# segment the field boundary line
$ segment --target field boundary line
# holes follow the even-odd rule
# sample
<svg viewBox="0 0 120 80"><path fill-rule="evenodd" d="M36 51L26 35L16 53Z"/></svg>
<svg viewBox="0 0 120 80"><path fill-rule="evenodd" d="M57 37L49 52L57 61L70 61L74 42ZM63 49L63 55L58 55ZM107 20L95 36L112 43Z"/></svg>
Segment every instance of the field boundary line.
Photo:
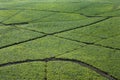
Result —
<svg viewBox="0 0 120 80"><path fill-rule="evenodd" d="M4 45L6 46L1 46L0 49L2 49L16 45L23 43L29 42L35 40L45 37L51 35L53 35L65 32L77 29L87 27L91 25L92 25L102 22L111 18L112 17L108 17L106 18L92 22L88 24L82 26L74 27L76 28L71 28L64 30L52 33L46 34L42 36L37 37L26 40L18 42L12 44Z"/></svg>
<svg viewBox="0 0 120 80"><path fill-rule="evenodd" d="M91 70L94 71L104 77L105 77L110 80L118 80L118 79L104 71L94 66L79 60L75 59L64 58L60 58L50 57L51 58L37 59L29 59L21 61L9 62L1 64L0 63L0 67L3 67L15 65L24 63L37 62L41 61L42 62L46 62L57 61L70 62L78 64Z"/></svg>
<svg viewBox="0 0 120 80"><path fill-rule="evenodd" d="M102 47L115 50L120 50L120 48L116 48L109 46L107 46L99 44L94 43L86 42L81 41L69 38L62 37L60 36L56 36L56 37L68 40L76 42L81 43L88 45L91 45L95 46Z"/></svg>

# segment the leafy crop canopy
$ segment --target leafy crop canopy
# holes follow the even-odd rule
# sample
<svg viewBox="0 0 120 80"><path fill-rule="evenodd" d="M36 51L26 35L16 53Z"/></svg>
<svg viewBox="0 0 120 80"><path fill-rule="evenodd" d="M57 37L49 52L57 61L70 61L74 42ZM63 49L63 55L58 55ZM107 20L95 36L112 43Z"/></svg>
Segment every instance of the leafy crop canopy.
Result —
<svg viewBox="0 0 120 80"><path fill-rule="evenodd" d="M120 78L120 38L120 0L0 0L0 80L119 80Z"/></svg>

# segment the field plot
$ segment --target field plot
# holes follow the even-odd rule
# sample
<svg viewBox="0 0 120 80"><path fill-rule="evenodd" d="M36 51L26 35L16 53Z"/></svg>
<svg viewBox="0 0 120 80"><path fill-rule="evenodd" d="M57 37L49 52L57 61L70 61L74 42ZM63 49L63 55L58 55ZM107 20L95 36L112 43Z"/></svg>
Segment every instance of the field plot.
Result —
<svg viewBox="0 0 120 80"><path fill-rule="evenodd" d="M0 0L0 80L120 80L120 0Z"/></svg>

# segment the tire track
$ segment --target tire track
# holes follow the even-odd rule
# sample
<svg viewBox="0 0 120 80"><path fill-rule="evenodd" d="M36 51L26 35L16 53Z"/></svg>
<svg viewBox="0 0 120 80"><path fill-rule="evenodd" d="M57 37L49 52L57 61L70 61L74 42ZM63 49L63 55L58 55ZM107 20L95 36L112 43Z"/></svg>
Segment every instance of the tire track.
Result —
<svg viewBox="0 0 120 80"><path fill-rule="evenodd" d="M48 35L54 35L60 33L66 32L74 30L81 28L88 27L92 25L94 25L101 22L105 21L113 17L108 17L100 20L98 20L96 21L88 24L76 27L64 30L57 32L51 33Z"/></svg>
<svg viewBox="0 0 120 80"><path fill-rule="evenodd" d="M67 22L71 21L75 21L86 20L84 19L72 20L68 20L56 21L45 21L33 22L34 21L40 20L51 16L47 16L43 18L36 19L29 21L24 22L12 23L7 24L3 23L0 22L0 24L7 26L13 26L17 25L15 26L20 25L26 25L31 23L35 24L33 23L46 22L62 22L69 21Z"/></svg>
<svg viewBox="0 0 120 80"><path fill-rule="evenodd" d="M29 22L22 22L18 23L8 23L10 24L0 23L6 26L10 26L17 25L22 25L29 24Z"/></svg>
<svg viewBox="0 0 120 80"><path fill-rule="evenodd" d="M99 44L94 43L86 42L81 41L72 39L71 38L67 38L55 35L54 36L56 37L68 40L76 42L85 44L86 45L92 45L106 48L110 49L119 50L120 50L120 48L115 48L110 46L106 46ZM38 31L25 28L20 28L22 29L31 31L44 34L46 35L50 35L47 33ZM78 49L80 48L76 48L72 50L71 51L73 51ZM85 46L81 45L79 46L83 47ZM69 51L67 52L64 53L69 53ZM16 27L19 28L21 27ZM62 55L61 53L60 55Z"/></svg>
<svg viewBox="0 0 120 80"><path fill-rule="evenodd" d="M95 17L111 17L109 16L100 16L98 15L106 13L120 10L120 9L112 10L99 13L97 13L93 16L89 15L85 15L84 13L80 13L70 12L61 11L55 10L43 10L37 9L31 8L33 9L27 9L17 8L13 9L15 8L9 9L5 8L1 8L0 10L30 10L39 11L52 12L63 13L76 14L80 14L85 16L86 17L92 17L90 18ZM75 10L75 11L82 10L86 8L87 8L92 5L92 4L93 3L89 4L80 8L80 9ZM114 17L120 17L118 16L111 16ZM94 5L95 5L95 4L94 3Z"/></svg>
<svg viewBox="0 0 120 80"><path fill-rule="evenodd" d="M88 4L88 5L81 7L79 8L81 9L77 9L73 11L74 12L69 12L57 10L45 10L33 9L20 9L22 8L14 9L7 9L3 8L2 11L3 9L6 10L28 10L41 11L48 12L61 13L74 14L81 14L79 13L75 13L74 11L78 11L86 8L90 6L92 4ZM85 17L87 17L86 15Z"/></svg>
<svg viewBox="0 0 120 80"><path fill-rule="evenodd" d="M99 40L94 43L97 43L101 41L104 41L110 39L114 39L112 38L119 37L120 35L120 34L115 34L117 35L113 35L106 38L103 38L99 37L103 40Z"/></svg>
<svg viewBox="0 0 120 80"><path fill-rule="evenodd" d="M4 20L0 22L1 23L2 23L10 19L14 16L15 16L23 11L20 11L22 10L18 11L14 14L13 14Z"/></svg>
<svg viewBox="0 0 120 80"><path fill-rule="evenodd" d="M46 10L34 9L23 9L19 8L17 9L4 9L7 10L28 10L39 11L50 12L61 13L74 14L78 14L80 13L70 12L64 12L66 11L62 12L64 11L52 10Z"/></svg>
<svg viewBox="0 0 120 80"><path fill-rule="evenodd" d="M40 18L29 21L21 22L11 23L7 24L0 22L0 24L1 24L5 26L10 26L21 25L25 25L33 22L34 21L40 20L51 16L55 14L56 13L52 14L51 14ZM83 19L78 19L80 20L62 20L62 22L65 21L63 22L68 21L79 21ZM53 22L53 21L38 21L41 22ZM54 21L54 23L55 22L57 21ZM59 22L61 22L60 20ZM37 23L36 21L35 23Z"/></svg>
<svg viewBox="0 0 120 80"><path fill-rule="evenodd" d="M79 26L77 27L64 30L52 33L46 34L42 36L37 37L26 40L18 42L12 44L4 45L6 46L1 46L0 49L2 49L16 45L23 43L24 43L36 40L50 35L53 35L65 32L70 31L81 28L88 27L91 25L92 25L102 22L111 18L112 17L109 17L99 20L96 21L82 26Z"/></svg>
<svg viewBox="0 0 120 80"><path fill-rule="evenodd" d="M16 42L12 44L4 45L6 46L1 46L0 49L8 48L9 47L17 45L28 42L42 38L48 36L46 35L42 35L44 36L35 37L27 40L19 41L21 42Z"/></svg>
<svg viewBox="0 0 120 80"><path fill-rule="evenodd" d="M52 12L57 13L61 13L74 14L78 14L82 15L86 17L92 18L93 17L120 17L119 15L117 16L100 16L100 14L111 12L113 11L110 11L98 13L94 15L87 15L83 13L71 12L62 11L52 10L45 10L33 9L23 9L17 8L19 9L4 9L7 10L30 10L39 11ZM75 10L76 11L81 10L90 6L85 6L85 7ZM113 10L116 11L120 10L120 9L116 9L118 10Z"/></svg>
<svg viewBox="0 0 120 80"><path fill-rule="evenodd" d="M41 61L44 62L58 61L69 62L70 62L78 64L91 70L94 71L104 77L110 80L118 80L118 79L104 71L96 67L94 67L94 66L79 60L75 59L62 58L58 58L50 57L51 58L39 59L29 59L21 61L11 62L0 64L0 67L3 67L15 65L24 63L37 62ZM46 78L45 80L47 80Z"/></svg>
<svg viewBox="0 0 120 80"><path fill-rule="evenodd" d="M120 15L112 16L107 16L95 15L88 15L81 13L79 14L81 15L89 18L102 17L120 17Z"/></svg>
<svg viewBox="0 0 120 80"><path fill-rule="evenodd" d="M108 11L97 13L94 15L99 15L108 13L112 12L119 11L120 9L117 9Z"/></svg>
<svg viewBox="0 0 120 80"><path fill-rule="evenodd" d="M22 28L24 27L12 26L18 29L21 29L30 31L40 33L46 35L47 35L49 34L41 31L39 31L36 30L25 28L26 27Z"/></svg>
<svg viewBox="0 0 120 80"><path fill-rule="evenodd" d="M41 11L54 12L62 12L59 10L60 11L56 10L42 10L33 8L29 9L25 8L24 9L19 7L15 8L10 8L12 9L4 8L0 8L0 10L28 10ZM85 6L81 6L79 9L73 10L76 11L81 10L87 8L93 4L91 3ZM64 12L67 13L75 13L73 12ZM64 13L63 11L62 13Z"/></svg>
<svg viewBox="0 0 120 80"><path fill-rule="evenodd" d="M2 25L8 26L21 25L25 25L30 23L34 21L35 21L49 17L55 14L54 12L53 14L51 14L41 17L37 19L32 20L24 22L11 23L7 24L0 22Z"/></svg>
<svg viewBox="0 0 120 80"><path fill-rule="evenodd" d="M37 18L39 19L36 19L29 21L17 23L11 23L7 24L3 23L5 21L0 22L1 24L7 26L18 25L22 25L29 24L31 22L36 21L41 19L42 18ZM75 12L67 12L55 11L51 10L47 12L51 12L50 11L55 13L45 16L43 16L42 19L45 18L50 17L50 16L55 14L56 13L67 13L71 14ZM88 5L83 7L83 8L75 10L76 11L80 10L84 8L86 8L91 4ZM31 9L19 9L20 10L33 10ZM89 17L85 15L84 15L82 16ZM44 11L44 10L38 10L40 11ZM18 10L18 9L14 9L14 10ZM45 10L45 12L46 11L48 10ZM73 21L72 19L71 21ZM16 15L17 15L17 14L16 13Z"/></svg>
<svg viewBox="0 0 120 80"><path fill-rule="evenodd" d="M47 68L48 66L46 61L45 63L45 75L44 80L49 80L47 79L47 75L48 71Z"/></svg>
<svg viewBox="0 0 120 80"><path fill-rule="evenodd" d="M109 46L107 46L99 44L87 42L85 42L73 39L63 37L57 36L56 37L68 40L76 42L81 43L88 45L99 46L97 47L102 47L115 50L120 50L120 48L116 48Z"/></svg>
<svg viewBox="0 0 120 80"><path fill-rule="evenodd" d="M79 11L87 8L93 4L91 3L85 6L80 7L80 9L76 9L75 11ZM71 12L74 13L76 12ZM79 13L78 12L78 14L79 14Z"/></svg>
<svg viewBox="0 0 120 80"><path fill-rule="evenodd" d="M79 50L81 48L75 48L73 49L60 54L53 56L53 58L58 57L63 55L68 54L75 51ZM79 45L82 47L85 47L81 45Z"/></svg>
<svg viewBox="0 0 120 80"><path fill-rule="evenodd" d="M51 14L40 18L29 21L24 22L12 23L6 24L2 22L0 22L0 24L7 26L11 26L24 25L31 23L34 21L40 20L51 16L55 14L56 13L52 14ZM78 21L87 19L89 18L85 18L85 19L71 20L65 20L59 21L59 22L62 22L65 21L63 22L68 21ZM58 21L38 21L41 22L58 22ZM34 22L33 24L36 23L38 22Z"/></svg>

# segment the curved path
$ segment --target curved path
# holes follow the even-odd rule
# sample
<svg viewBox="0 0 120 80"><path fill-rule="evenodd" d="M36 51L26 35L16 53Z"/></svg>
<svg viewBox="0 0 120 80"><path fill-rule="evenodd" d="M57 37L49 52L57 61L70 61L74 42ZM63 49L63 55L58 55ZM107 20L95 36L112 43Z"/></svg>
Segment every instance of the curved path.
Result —
<svg viewBox="0 0 120 80"><path fill-rule="evenodd" d="M57 61L63 61L75 63L87 68L88 68L94 71L104 77L105 77L110 80L118 80L118 79L104 71L99 69L99 68L94 67L94 66L79 60L73 59L64 58L60 58L50 57L51 58L39 59L28 59L20 61L11 62L0 64L0 67L2 67L14 65L25 63L34 62L42 61L43 62Z"/></svg>

